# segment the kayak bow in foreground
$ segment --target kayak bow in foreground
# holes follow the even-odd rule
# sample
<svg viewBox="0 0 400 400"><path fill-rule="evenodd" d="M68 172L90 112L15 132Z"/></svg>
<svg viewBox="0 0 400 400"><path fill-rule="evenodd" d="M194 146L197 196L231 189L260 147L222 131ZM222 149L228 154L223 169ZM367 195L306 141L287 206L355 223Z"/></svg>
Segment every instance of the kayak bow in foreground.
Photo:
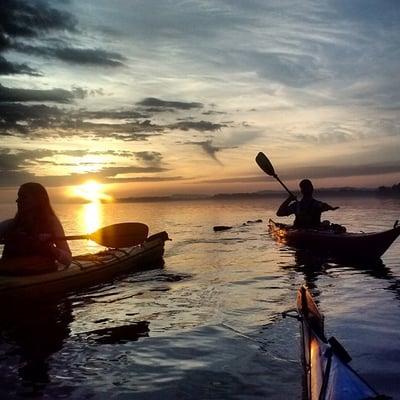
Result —
<svg viewBox="0 0 400 400"><path fill-rule="evenodd" d="M388 399L388 397L380 395L351 368L348 364L351 358L340 344L335 338L326 339L324 331L324 318L318 309L310 293L306 287L302 286L298 291L297 300L297 306L298 318L301 322L302 344L303 354L302 359L304 370L305 392L305 399L310 400L356 400L379 399Z"/></svg>
<svg viewBox="0 0 400 400"><path fill-rule="evenodd" d="M400 234L400 226L396 224L392 229L381 232L367 233L360 233L336 232L331 230L309 229L298 229L286 224L276 222L270 219L268 224L270 233L278 242L286 244L296 248L302 248L311 249L323 254L327 254L336 258L351 259L359 259L372 261L380 258L396 239Z"/></svg>

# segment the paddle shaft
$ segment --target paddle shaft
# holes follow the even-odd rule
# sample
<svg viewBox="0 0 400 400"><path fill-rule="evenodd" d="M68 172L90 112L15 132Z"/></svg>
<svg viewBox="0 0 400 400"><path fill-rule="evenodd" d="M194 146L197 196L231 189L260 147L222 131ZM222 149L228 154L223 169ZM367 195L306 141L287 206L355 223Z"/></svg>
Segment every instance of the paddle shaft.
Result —
<svg viewBox="0 0 400 400"><path fill-rule="evenodd" d="M147 239L148 231L148 226L142 223L118 223L120 224L115 224L101 228L94 232L89 234L74 235L51 238L50 236L49 240L57 241L66 240L80 240L82 239L91 240L103 246L116 248L123 247L129 247L143 243ZM0 245L4 243L0 241Z"/></svg>
<svg viewBox="0 0 400 400"><path fill-rule="evenodd" d="M74 240L85 239L89 240L90 239L90 235L89 234L86 234L82 235L73 235L61 237L57 237L53 239L55 240Z"/></svg>
<svg viewBox="0 0 400 400"><path fill-rule="evenodd" d="M290 195L294 197L296 197L287 187L275 173L274 175L272 175L283 187L288 193Z"/></svg>

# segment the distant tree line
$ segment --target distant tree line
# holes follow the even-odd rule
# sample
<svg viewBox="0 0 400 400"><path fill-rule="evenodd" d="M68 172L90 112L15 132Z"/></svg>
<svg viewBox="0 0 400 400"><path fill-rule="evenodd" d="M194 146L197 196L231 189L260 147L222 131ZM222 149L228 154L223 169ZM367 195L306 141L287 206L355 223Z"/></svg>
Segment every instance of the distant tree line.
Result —
<svg viewBox="0 0 400 400"><path fill-rule="evenodd" d="M378 189L378 194L381 195L387 195L394 196L392 195L400 196L400 183L399 183L391 186L392 187L380 186Z"/></svg>

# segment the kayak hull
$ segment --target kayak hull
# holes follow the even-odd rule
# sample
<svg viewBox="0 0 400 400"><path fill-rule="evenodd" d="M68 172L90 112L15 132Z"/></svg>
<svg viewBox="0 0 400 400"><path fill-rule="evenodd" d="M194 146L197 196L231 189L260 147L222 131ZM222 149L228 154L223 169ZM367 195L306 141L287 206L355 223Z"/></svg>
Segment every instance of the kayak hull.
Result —
<svg viewBox="0 0 400 400"><path fill-rule="evenodd" d="M378 394L371 386L348 365L351 358L339 343L333 338L327 340L324 331L324 318L318 309L308 289L303 286L299 289L297 297L297 309L301 326L302 348L302 360L304 376L304 398L308 400L361 400L377 398Z"/></svg>
<svg viewBox="0 0 400 400"><path fill-rule="evenodd" d="M163 266L164 243L168 238L167 232L161 232L148 238L143 244L129 248L119 249L110 249L98 253L75 256L72 263L68 268L60 267L57 271L27 276L14 276L6 275L0 276L0 298L3 304L9 301L17 301L27 299L45 299L51 296L56 296L96 284L111 280L120 274L148 269Z"/></svg>
<svg viewBox="0 0 400 400"><path fill-rule="evenodd" d="M289 225L284 224L269 220L269 230L272 236L279 242L296 248L305 249L311 249L321 253L330 255L336 258L353 259L375 260L380 258L397 238L400 234L400 226L397 226L392 229L381 232L369 233L338 233L328 230L306 229L296 229Z"/></svg>

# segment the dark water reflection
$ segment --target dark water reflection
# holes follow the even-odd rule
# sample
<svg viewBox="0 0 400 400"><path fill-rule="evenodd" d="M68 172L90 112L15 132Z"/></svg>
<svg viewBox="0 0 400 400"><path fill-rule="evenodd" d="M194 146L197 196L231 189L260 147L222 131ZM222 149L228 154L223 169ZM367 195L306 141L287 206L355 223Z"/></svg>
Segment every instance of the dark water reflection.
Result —
<svg viewBox="0 0 400 400"><path fill-rule="evenodd" d="M288 265L287 268L292 269L299 273L303 274L304 278L304 282L311 290L316 299L319 294L317 280L322 275L329 275L330 269L342 269L356 272L378 279L388 281L388 285L385 285L384 289L391 291L399 301L400 299L400 281L389 267L385 265L382 259L374 260L370 262L345 262L333 261L328 257L321 254L316 254L311 251L304 249L294 249L282 248L279 250L285 253L292 252L293 256L295 262L293 266Z"/></svg>
<svg viewBox="0 0 400 400"><path fill-rule="evenodd" d="M13 373L18 373L21 384L21 390L26 394L38 395L50 381L49 370L49 357L63 348L63 343L70 333L69 325L73 320L71 303L68 299L50 304L16 304L11 308L1 310L0 325L0 331L2 346L2 358L7 360L6 366L3 362L0 370L3 378L10 374L11 382ZM9 394L9 388L3 384L0 390ZM11 383L12 391L16 388Z"/></svg>

